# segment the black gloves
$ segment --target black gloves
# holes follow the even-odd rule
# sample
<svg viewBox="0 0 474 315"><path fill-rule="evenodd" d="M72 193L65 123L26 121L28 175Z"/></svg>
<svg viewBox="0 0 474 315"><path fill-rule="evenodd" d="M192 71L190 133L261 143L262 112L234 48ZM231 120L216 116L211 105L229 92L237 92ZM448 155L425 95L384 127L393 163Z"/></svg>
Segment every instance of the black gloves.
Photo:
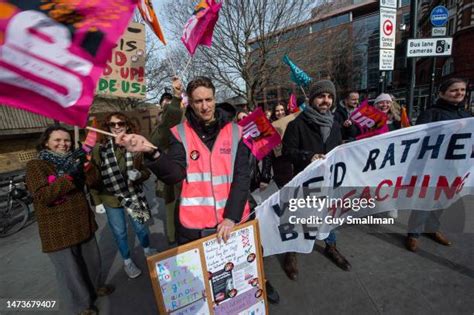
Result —
<svg viewBox="0 0 474 315"><path fill-rule="evenodd" d="M84 190L83 189L85 183L84 164L86 161L87 163L87 153L82 149L82 145L79 141L79 148L74 150L72 153L71 158L75 161L74 166L70 172L69 171L69 175L73 178L73 182L76 187L80 190Z"/></svg>

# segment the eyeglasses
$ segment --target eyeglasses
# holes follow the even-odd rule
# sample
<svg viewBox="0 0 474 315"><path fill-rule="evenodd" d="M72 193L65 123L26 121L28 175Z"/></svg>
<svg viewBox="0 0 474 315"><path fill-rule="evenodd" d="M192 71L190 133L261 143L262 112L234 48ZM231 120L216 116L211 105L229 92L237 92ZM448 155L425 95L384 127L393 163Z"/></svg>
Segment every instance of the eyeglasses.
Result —
<svg viewBox="0 0 474 315"><path fill-rule="evenodd" d="M117 127L125 127L126 125L127 124L123 121L118 121L120 122L109 122L108 125L110 128Z"/></svg>

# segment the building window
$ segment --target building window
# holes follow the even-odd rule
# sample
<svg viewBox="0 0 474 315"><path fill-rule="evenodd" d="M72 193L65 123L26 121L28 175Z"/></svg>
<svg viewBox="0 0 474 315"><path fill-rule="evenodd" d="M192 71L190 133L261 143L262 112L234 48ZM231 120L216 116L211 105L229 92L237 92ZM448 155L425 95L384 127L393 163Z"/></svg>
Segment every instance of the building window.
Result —
<svg viewBox="0 0 474 315"><path fill-rule="evenodd" d="M400 7L406 6L410 4L410 0L400 0L399 4L399 8Z"/></svg>
<svg viewBox="0 0 474 315"><path fill-rule="evenodd" d="M454 34L455 32L455 27L454 18L450 18L452 19L449 19L447 26L447 35L449 36Z"/></svg>
<svg viewBox="0 0 474 315"><path fill-rule="evenodd" d="M442 68L442 76L445 76L450 74L454 72L454 62L452 57L447 59Z"/></svg>

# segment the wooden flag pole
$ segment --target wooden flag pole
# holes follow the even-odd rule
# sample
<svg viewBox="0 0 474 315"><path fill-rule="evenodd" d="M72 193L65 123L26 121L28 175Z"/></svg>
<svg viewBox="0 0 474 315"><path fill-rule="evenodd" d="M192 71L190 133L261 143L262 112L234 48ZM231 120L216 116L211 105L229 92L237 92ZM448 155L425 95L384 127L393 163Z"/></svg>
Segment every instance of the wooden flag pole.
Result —
<svg viewBox="0 0 474 315"><path fill-rule="evenodd" d="M305 99L309 99L308 98L302 86L301 85L299 86L305 97Z"/></svg>
<svg viewBox="0 0 474 315"><path fill-rule="evenodd" d="M78 126L74 126L74 133L75 145L75 149L78 149L79 147L80 136L79 135L79 128Z"/></svg>
<svg viewBox="0 0 474 315"><path fill-rule="evenodd" d="M184 68L181 72L181 77L183 77L183 76L186 72L187 69L191 62L192 58L192 56L190 56Z"/></svg>
<svg viewBox="0 0 474 315"><path fill-rule="evenodd" d="M114 134L103 130L88 126L87 125L86 129L102 134L116 138L118 136ZM156 146L152 145L144 144L144 146L149 147L155 149L159 149Z"/></svg>

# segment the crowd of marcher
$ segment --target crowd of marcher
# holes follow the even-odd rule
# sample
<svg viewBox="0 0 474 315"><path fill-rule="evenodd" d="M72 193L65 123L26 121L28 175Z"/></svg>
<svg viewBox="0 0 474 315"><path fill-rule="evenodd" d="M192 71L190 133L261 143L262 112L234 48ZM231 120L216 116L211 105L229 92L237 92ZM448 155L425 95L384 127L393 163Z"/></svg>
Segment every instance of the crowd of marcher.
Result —
<svg viewBox="0 0 474 315"><path fill-rule="evenodd" d="M349 118L361 101L358 91L349 91L340 103L336 102L337 91L332 81L326 80L317 81L310 87L306 105L286 127L281 147L273 151L259 163L242 140L242 129L237 123L249 114L226 103L216 104L214 84L206 77L197 77L188 84L186 89L177 77L172 82L173 92L162 95L157 126L148 140L142 136L128 117L119 112L111 113L102 121L102 129L116 136L102 136L88 159L83 149L74 150L69 130L59 126L51 126L43 134L40 141L38 158L28 163L26 181L34 201L42 247L54 265L61 299L70 314L96 314L95 299L114 292L114 286L105 284L101 275L100 256L95 235L97 228L93 208L98 212L105 210L110 228L123 261L124 270L129 278L137 278L143 272L133 261L127 239L127 216L143 250L145 256L157 253L150 243L147 223L151 215L143 190L143 184L153 172L163 185L159 185L159 195L164 198L166 206L166 230L169 242L181 245L217 232L217 238L226 241L235 225L252 218L252 210L255 206L250 194L255 189L265 189L272 180L281 188L313 161L324 158L327 153L344 142L355 141L360 131ZM465 110L466 82L460 79L450 79L440 84L437 102L419 115L416 124L464 118L472 115ZM425 232L440 244L447 245L452 243L441 233L439 220L442 211L412 211L406 243L407 250L416 251L420 234ZM400 107L389 94L383 93L376 97L373 106L387 115L387 126L390 131L400 128ZM332 231L325 240L325 255L343 270L350 271L351 265L336 245L336 233ZM299 276L296 253L286 253L284 260L284 270L290 279L295 280ZM271 121L277 121L289 115L286 103L279 103L266 113ZM268 299L278 303L279 295L267 281ZM188 95L188 104L183 103L183 95Z"/></svg>

